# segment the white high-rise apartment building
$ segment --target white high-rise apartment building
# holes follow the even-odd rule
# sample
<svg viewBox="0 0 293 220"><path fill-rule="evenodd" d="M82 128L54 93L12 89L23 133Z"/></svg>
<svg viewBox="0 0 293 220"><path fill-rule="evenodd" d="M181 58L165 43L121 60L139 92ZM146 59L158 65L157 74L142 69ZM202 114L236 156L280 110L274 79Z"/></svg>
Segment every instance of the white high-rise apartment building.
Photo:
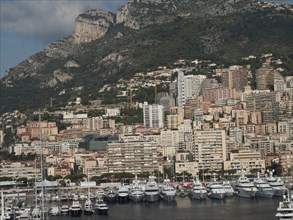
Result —
<svg viewBox="0 0 293 220"><path fill-rule="evenodd" d="M143 110L144 126L148 128L163 128L164 126L164 107L161 105L154 104L152 105L148 105L148 104L146 101L143 106Z"/></svg>
<svg viewBox="0 0 293 220"><path fill-rule="evenodd" d="M183 108L186 103L186 100L192 98L196 98L199 94L201 89L201 85L206 76L202 75L190 75L184 76L184 75L183 71L179 70L175 70L178 72L177 83L177 105Z"/></svg>
<svg viewBox="0 0 293 220"><path fill-rule="evenodd" d="M163 150L163 156L171 157L171 156L175 155L176 149L177 147L178 149L178 145L181 141L182 144L184 141L184 133L177 130L164 130L166 131L161 131L160 136L160 145L162 146Z"/></svg>
<svg viewBox="0 0 293 220"><path fill-rule="evenodd" d="M111 173L127 172L131 173L152 172L158 168L157 147L157 143L152 141L146 142L139 141L135 142L126 142L108 143L107 152L108 161L107 159L108 168L108 172Z"/></svg>
<svg viewBox="0 0 293 220"><path fill-rule="evenodd" d="M195 161L198 162L200 171L201 170L205 169L214 170L220 170L223 168L223 164L226 159L226 135L224 130L206 130L202 131L198 130L194 130L194 146L193 153L195 157Z"/></svg>

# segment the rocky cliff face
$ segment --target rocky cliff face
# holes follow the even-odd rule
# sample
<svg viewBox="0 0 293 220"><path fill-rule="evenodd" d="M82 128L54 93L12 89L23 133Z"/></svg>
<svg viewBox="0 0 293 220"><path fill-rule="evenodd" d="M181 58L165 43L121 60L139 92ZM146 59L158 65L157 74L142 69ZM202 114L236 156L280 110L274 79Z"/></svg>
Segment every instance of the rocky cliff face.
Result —
<svg viewBox="0 0 293 220"><path fill-rule="evenodd" d="M75 25L74 39L76 43L88 43L94 40L102 38L107 32L110 26L114 24L114 14L108 11L100 9L96 9L98 10L92 10L88 11L85 13L80 15L76 18Z"/></svg>
<svg viewBox="0 0 293 220"><path fill-rule="evenodd" d="M107 32L110 26L121 24L131 29L140 29L153 24L162 24L168 22L170 22L179 17L203 17L222 16L230 13L234 13L240 10L244 12L251 9L253 5L253 0L217 0L215 4L215 0L179 0L181 1L173 0L135 0L124 5L115 13L99 9L97 10L92 10L78 16L76 20L74 39L76 43L88 43L94 40L102 38Z"/></svg>

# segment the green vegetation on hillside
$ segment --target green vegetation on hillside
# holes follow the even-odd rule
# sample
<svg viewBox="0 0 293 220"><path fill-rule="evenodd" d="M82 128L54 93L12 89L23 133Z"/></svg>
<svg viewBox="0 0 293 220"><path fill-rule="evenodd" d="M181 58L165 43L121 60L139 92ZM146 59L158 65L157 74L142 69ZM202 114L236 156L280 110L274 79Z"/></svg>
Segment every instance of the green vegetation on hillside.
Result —
<svg viewBox="0 0 293 220"><path fill-rule="evenodd" d="M155 69L159 66L171 66L177 59L203 59L227 66L233 64L246 64L241 58L251 55L260 56L265 53L272 53L283 60L285 69L284 75L290 75L293 71L293 32L292 15L285 13L268 10L256 10L256 11L209 18L199 18L194 19L178 17L173 22L157 25L152 25L139 30L132 30L120 25L112 26L105 37L85 45L83 50L76 55L59 60L53 59L46 64L39 72L40 76L21 78L13 82L13 87L6 87L2 86L0 95L1 105L0 113L17 109L21 110L43 108L49 105L50 98L54 98L54 107L59 107L64 105L78 96L85 102L96 99L100 97L99 90L105 84L117 83L120 78L129 79L137 72L145 72ZM73 78L65 83L59 83L53 88L46 87L40 88L41 78L52 75L55 69L60 69L70 73ZM116 98L116 91L110 91L104 94L103 103L127 102L126 98ZM151 89L147 91L141 90L137 95L138 100L151 99L153 91ZM81 66L68 70L63 66L69 58L74 60ZM120 56L119 60L110 61L104 58L111 54L115 54ZM118 32L123 35L117 39ZM80 86L82 90L76 90ZM66 92L60 94L61 90Z"/></svg>

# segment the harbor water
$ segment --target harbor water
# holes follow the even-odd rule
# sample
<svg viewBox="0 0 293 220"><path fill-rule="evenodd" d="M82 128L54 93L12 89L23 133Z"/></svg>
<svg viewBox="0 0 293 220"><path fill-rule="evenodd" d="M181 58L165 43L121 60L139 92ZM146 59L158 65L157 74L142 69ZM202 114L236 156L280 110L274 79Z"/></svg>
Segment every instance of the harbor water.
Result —
<svg viewBox="0 0 293 220"><path fill-rule="evenodd" d="M259 198L251 199L241 198L237 197L227 198L223 200L216 200L208 199L204 201L192 201L189 197L181 198L177 198L175 203L166 203L162 201L157 203L122 203L108 204L109 212L106 216L96 214L89 216L82 215L81 217L74 217L75 219L88 220L96 220L100 219L107 220L219 220L270 220L274 220L275 218L276 211L279 201L282 201L282 198L277 198L263 199ZM49 220L68 220L74 218L70 216L49 216Z"/></svg>

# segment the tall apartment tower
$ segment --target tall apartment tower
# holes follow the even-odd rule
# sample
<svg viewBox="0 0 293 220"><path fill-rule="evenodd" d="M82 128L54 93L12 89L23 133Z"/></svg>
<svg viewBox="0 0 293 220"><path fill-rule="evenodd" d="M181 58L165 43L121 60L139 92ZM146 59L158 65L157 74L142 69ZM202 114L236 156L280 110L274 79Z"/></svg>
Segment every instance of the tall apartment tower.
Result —
<svg viewBox="0 0 293 220"><path fill-rule="evenodd" d="M201 85L206 76L200 75L190 75L184 76L184 75L183 71L179 70L176 71L178 71L177 84L177 105L184 108L184 107L186 103L187 99L196 98L199 94L201 90Z"/></svg>
<svg viewBox="0 0 293 220"><path fill-rule="evenodd" d="M110 173L127 172L131 173L152 172L155 168L156 170L158 165L157 152L157 143L152 141L148 142L134 141L136 142L126 142L108 143L107 150L108 160L107 160L109 172Z"/></svg>
<svg viewBox="0 0 293 220"><path fill-rule="evenodd" d="M284 80L278 71L273 69L269 64L265 63L264 63L262 67L256 71L256 86L257 90L262 90L271 89L275 86L274 85L275 80Z"/></svg>
<svg viewBox="0 0 293 220"><path fill-rule="evenodd" d="M243 67L244 66L238 66L234 65L236 66L231 66L227 69L224 69L222 72L222 81L223 87L231 89L235 87L236 91L240 91L244 90L245 86L247 86L248 79L247 81L248 73L248 69Z"/></svg>
<svg viewBox="0 0 293 220"><path fill-rule="evenodd" d="M154 105L149 105L145 102L143 106L143 112L144 126L148 128L163 128L164 126L164 108L162 105L152 104Z"/></svg>
<svg viewBox="0 0 293 220"><path fill-rule="evenodd" d="M223 166L223 164L226 159L226 135L224 130L203 130L205 131L198 130L194 130L193 136L194 140L194 148L192 153L194 154L195 161L198 162L200 171L201 170L207 169L212 170L221 170Z"/></svg>

